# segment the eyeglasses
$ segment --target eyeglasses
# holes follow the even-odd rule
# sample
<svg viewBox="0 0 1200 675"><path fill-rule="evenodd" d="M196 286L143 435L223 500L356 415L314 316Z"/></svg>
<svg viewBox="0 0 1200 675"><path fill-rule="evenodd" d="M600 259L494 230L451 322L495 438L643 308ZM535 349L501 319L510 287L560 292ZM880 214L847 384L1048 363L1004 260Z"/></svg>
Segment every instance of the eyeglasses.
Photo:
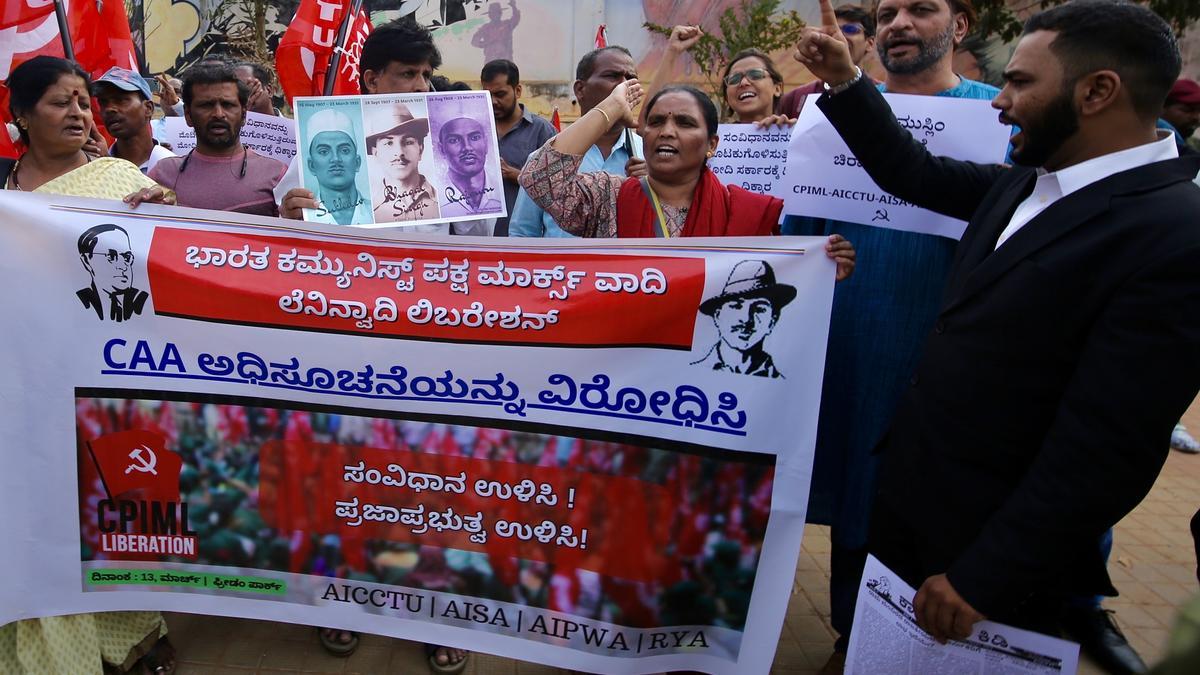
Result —
<svg viewBox="0 0 1200 675"><path fill-rule="evenodd" d="M752 81L759 81L769 76L769 74L765 69L753 68L743 72L739 72L731 73L725 77L724 81L727 86L736 86L742 81L744 77L748 77Z"/></svg>
<svg viewBox="0 0 1200 675"><path fill-rule="evenodd" d="M858 24L843 24L841 27L841 31L844 35L851 36L857 35L865 32L864 28Z"/></svg>
<svg viewBox="0 0 1200 675"><path fill-rule="evenodd" d="M115 251L111 250L106 253L92 252L89 256L102 256L110 263L115 263L118 258L131 265L135 258L134 254L129 251L118 253Z"/></svg>

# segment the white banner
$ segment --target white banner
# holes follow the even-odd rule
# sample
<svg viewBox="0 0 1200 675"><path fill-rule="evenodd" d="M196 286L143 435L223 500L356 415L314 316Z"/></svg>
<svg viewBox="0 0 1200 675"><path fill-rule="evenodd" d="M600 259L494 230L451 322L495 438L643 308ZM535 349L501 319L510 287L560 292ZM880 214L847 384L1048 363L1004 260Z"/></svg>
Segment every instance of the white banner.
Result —
<svg viewBox="0 0 1200 675"><path fill-rule="evenodd" d="M788 151L791 129L787 127L772 126L766 129L760 129L751 124L720 124L718 130L719 140L717 148L707 165L724 185L734 185L755 193L768 195L784 199L791 183L786 180Z"/></svg>
<svg viewBox="0 0 1200 675"><path fill-rule="evenodd" d="M288 164L296 154L295 122L288 118L252 112L248 112L246 122L240 133L242 144L259 154ZM195 148L196 143L194 130L188 125L183 117L165 117L151 121L155 138L162 143L169 144L176 155L183 156Z"/></svg>
<svg viewBox="0 0 1200 675"><path fill-rule="evenodd" d="M470 221L507 216L499 153L489 92L483 91L296 98L295 105L301 143L299 155L302 186L313 192L322 208L305 210L305 219L314 222L390 227L400 224L427 224Z"/></svg>
<svg viewBox="0 0 1200 675"><path fill-rule="evenodd" d="M846 675L872 675L883 672L899 675L923 675L929 673L979 673L985 675L1073 675L1078 669L1079 644L989 621L977 622L972 629L972 635L965 640L950 640L944 645L937 642L916 623L913 602L916 591L873 556L868 556L858 596L845 670Z"/></svg>
<svg viewBox="0 0 1200 675"><path fill-rule="evenodd" d="M87 611L155 609L258 618L386 634L588 671L767 673L789 601L806 510L834 275L822 238L575 240L501 240L417 235L153 206L132 211L118 203L0 192L7 255L0 267L24 289L6 299L11 323L0 358L6 376L0 386L0 496L9 544L0 550L0 621Z"/></svg>
<svg viewBox="0 0 1200 675"><path fill-rule="evenodd" d="M805 105L793 130L787 163L787 184L784 214L824 218L960 239L966 226L965 222L922 209L889 194L876 185L817 106ZM884 94L899 122L936 155L987 164L1004 163L1011 128L1000 123L990 101L946 97Z"/></svg>

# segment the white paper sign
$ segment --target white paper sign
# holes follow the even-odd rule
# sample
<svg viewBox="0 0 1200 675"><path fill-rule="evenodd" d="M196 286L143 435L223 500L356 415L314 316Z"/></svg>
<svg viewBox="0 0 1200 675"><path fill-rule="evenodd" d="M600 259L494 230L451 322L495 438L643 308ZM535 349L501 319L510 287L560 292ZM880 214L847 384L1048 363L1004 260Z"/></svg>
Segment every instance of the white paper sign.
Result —
<svg viewBox="0 0 1200 675"><path fill-rule="evenodd" d="M989 621L975 623L971 637L964 641L951 640L942 646L916 624L912 602L916 591L873 556L868 556L858 596L845 670L846 675L884 673L921 675L929 673L979 673L987 675L1070 674L1078 670L1079 645L1067 641Z"/></svg>
<svg viewBox="0 0 1200 675"><path fill-rule="evenodd" d="M891 195L880 188L860 165L838 133L816 105L805 105L794 128L789 149L784 213L845 221L960 239L966 226L965 222L926 210ZM987 164L1003 163L1006 155L1010 128L999 123L996 112L986 100L892 94L884 94L900 123L936 155Z"/></svg>
<svg viewBox="0 0 1200 675"><path fill-rule="evenodd" d="M243 145L261 155L275 159L285 164L289 163L296 153L295 130L295 122L287 118L248 111L246 122L241 131L240 137ZM196 147L195 131L188 125L183 117L165 117L152 122L154 137L162 143L170 144L176 155L183 156Z"/></svg>
<svg viewBox="0 0 1200 675"><path fill-rule="evenodd" d="M734 185L755 193L784 198L788 183L783 179L787 172L786 164L791 130L786 127L773 126L766 129L760 129L751 124L723 124L718 127L719 143L717 149L707 163L709 167L724 185Z"/></svg>

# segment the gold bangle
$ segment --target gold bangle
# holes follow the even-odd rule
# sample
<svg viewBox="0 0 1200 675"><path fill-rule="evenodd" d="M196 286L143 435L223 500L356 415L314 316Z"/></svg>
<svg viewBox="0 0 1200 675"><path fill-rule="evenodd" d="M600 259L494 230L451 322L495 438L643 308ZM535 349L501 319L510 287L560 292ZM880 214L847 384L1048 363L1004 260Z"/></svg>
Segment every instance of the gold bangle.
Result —
<svg viewBox="0 0 1200 675"><path fill-rule="evenodd" d="M599 112L605 117L608 127L610 129L613 123L609 115L598 105L595 110Z"/></svg>

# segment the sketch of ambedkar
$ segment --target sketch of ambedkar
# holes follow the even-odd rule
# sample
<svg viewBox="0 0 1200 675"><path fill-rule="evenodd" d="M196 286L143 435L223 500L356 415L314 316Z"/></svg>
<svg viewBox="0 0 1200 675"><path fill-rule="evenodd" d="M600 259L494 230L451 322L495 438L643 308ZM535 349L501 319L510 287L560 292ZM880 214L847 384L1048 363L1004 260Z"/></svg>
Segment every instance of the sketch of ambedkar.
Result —
<svg viewBox="0 0 1200 675"><path fill-rule="evenodd" d="M712 317L720 337L704 358L691 364L718 371L775 378L782 377L763 343L773 330L779 318L781 310L797 296L796 287L777 283L772 267L766 261L746 260L735 264L720 295L706 299L700 306L700 312Z"/></svg>
<svg viewBox="0 0 1200 675"><path fill-rule="evenodd" d="M78 297L86 308L93 309L100 320L125 321L136 315L140 315L149 296L146 292L133 287L133 264L135 259L127 232L116 224L101 224L88 229L79 237L77 245L81 263L91 276L91 285L76 292Z"/></svg>

